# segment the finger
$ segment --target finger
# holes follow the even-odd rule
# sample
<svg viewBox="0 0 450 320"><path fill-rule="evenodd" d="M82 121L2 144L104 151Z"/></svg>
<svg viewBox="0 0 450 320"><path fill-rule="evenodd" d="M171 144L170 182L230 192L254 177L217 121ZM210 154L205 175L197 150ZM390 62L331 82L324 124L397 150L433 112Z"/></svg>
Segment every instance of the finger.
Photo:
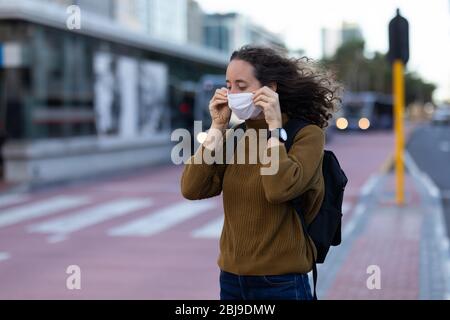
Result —
<svg viewBox="0 0 450 320"><path fill-rule="evenodd" d="M217 101L213 101L215 102L211 103L211 108L215 109L214 108L220 109L219 108L222 106L224 106L228 104L225 102Z"/></svg>
<svg viewBox="0 0 450 320"><path fill-rule="evenodd" d="M213 97L212 100L223 99L228 99L226 95L225 97L224 95L220 93L216 93Z"/></svg>
<svg viewBox="0 0 450 320"><path fill-rule="evenodd" d="M264 86L263 89L264 92L270 93L272 94L276 92L271 88L267 86Z"/></svg>
<svg viewBox="0 0 450 320"><path fill-rule="evenodd" d="M213 100L221 100L228 101L228 98L222 95L218 94L216 94L213 98Z"/></svg>
<svg viewBox="0 0 450 320"><path fill-rule="evenodd" d="M274 97L278 95L276 92L269 87L265 86L264 88L263 86L263 92L269 96Z"/></svg>
<svg viewBox="0 0 450 320"><path fill-rule="evenodd" d="M261 90L264 88L261 88L253 92L254 96L255 97L259 96L263 91Z"/></svg>
<svg viewBox="0 0 450 320"><path fill-rule="evenodd" d="M228 97L220 94L216 94L214 98L216 99L227 100L228 102Z"/></svg>
<svg viewBox="0 0 450 320"><path fill-rule="evenodd" d="M258 91L255 95L254 93L253 99L256 99L262 96L265 96L265 93L262 91Z"/></svg>
<svg viewBox="0 0 450 320"><path fill-rule="evenodd" d="M217 95L213 98L216 100L228 101L228 98L223 96Z"/></svg>
<svg viewBox="0 0 450 320"><path fill-rule="evenodd" d="M265 111L270 108L270 104L266 102L259 102L256 106L260 107L264 110L262 111Z"/></svg>
<svg viewBox="0 0 450 320"><path fill-rule="evenodd" d="M256 104L261 102L265 102L269 104L270 105L274 106L276 104L276 100L274 98L266 96L267 95L260 95L256 100L255 98L254 104Z"/></svg>
<svg viewBox="0 0 450 320"><path fill-rule="evenodd" d="M264 95L259 95L258 97L254 99L254 102L255 104L261 101L264 102L271 102L269 97L268 97Z"/></svg>
<svg viewBox="0 0 450 320"><path fill-rule="evenodd" d="M219 99L215 96L210 100L209 104L212 105L218 103L223 103L226 101L223 99Z"/></svg>
<svg viewBox="0 0 450 320"><path fill-rule="evenodd" d="M254 96L255 98L259 96L264 95L270 97L275 97L276 93L272 90L269 87L265 86L255 92Z"/></svg>
<svg viewBox="0 0 450 320"><path fill-rule="evenodd" d="M228 93L228 90L225 88L220 88L222 89L217 89L216 92L217 95L221 95L222 96L227 97Z"/></svg>

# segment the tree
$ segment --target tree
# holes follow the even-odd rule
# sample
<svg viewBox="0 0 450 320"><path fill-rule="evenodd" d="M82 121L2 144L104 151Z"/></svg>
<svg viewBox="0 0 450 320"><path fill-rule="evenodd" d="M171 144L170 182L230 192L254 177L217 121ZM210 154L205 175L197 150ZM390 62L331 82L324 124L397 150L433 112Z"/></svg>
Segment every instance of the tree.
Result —
<svg viewBox="0 0 450 320"><path fill-rule="evenodd" d="M365 44L364 40L354 40L345 43L338 48L334 56L329 59L323 59L322 63L329 68L335 71L338 78L344 85L346 90L355 92L370 91L378 92L388 94L392 94L392 69L390 64L387 59L386 54L375 52L369 59L365 54ZM418 102L420 103L433 102L432 95L436 88L434 84L426 82L415 72L407 72L405 76L406 103Z"/></svg>

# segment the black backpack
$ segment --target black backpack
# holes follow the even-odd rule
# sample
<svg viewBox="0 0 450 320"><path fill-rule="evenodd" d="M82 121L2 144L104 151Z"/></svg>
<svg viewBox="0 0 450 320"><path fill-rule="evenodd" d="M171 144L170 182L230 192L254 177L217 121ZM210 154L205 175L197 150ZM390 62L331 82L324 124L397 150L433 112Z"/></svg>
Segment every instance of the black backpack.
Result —
<svg viewBox="0 0 450 320"><path fill-rule="evenodd" d="M349 181L341 167L337 158L333 152L329 150L324 150L324 156L322 168L325 188L325 195L321 206L317 214L311 223L307 225L302 211L301 202L301 196L291 201L292 204L299 216L302 223L304 234L308 234L314 243L317 250L317 256L313 265L314 299L317 299L316 289L317 279L317 269L316 264L320 264L324 262L330 246L337 246L341 244L342 207L345 188ZM295 137L298 132L305 127L312 124L306 121L298 119L291 119L284 127L288 135L288 139L285 145L288 151L292 146Z"/></svg>
<svg viewBox="0 0 450 320"><path fill-rule="evenodd" d="M311 223L308 226L302 213L301 196L291 201L291 203L300 217L304 233L309 235L312 240L317 251L317 256L313 265L314 299L317 299L316 289L317 279L317 269L316 264L320 264L324 262L327 254L331 246L336 246L341 245L342 207L345 187L346 187L348 180L335 155L332 151L324 150L324 156L322 170L324 178L325 190L324 200L317 214ZM298 119L290 119L283 128L287 131L288 138L285 144L288 153L292 146L295 137L300 130L313 123ZM245 131L246 127L245 122L234 129L242 129ZM310 240L307 244L311 245Z"/></svg>

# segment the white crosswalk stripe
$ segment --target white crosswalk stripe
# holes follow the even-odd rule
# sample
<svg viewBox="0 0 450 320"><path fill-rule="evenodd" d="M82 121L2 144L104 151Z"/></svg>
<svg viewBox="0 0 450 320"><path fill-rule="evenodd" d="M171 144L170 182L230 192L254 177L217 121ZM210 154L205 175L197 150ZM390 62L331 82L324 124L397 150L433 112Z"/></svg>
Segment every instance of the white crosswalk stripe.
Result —
<svg viewBox="0 0 450 320"><path fill-rule="evenodd" d="M191 233L192 237L196 238L215 239L220 238L224 222L224 217L222 216L218 218L214 220L213 220L202 227L198 229L195 230Z"/></svg>
<svg viewBox="0 0 450 320"><path fill-rule="evenodd" d="M115 200L110 202L85 209L65 217L54 219L30 226L28 230L34 233L41 233L58 235L62 240L61 235L66 235L108 220L134 212L152 205L151 199L129 198L125 199ZM53 237L53 242L57 242Z"/></svg>
<svg viewBox="0 0 450 320"><path fill-rule="evenodd" d="M6 252L0 252L0 262L8 260L10 258L10 254Z"/></svg>
<svg viewBox="0 0 450 320"><path fill-rule="evenodd" d="M11 195L7 195L0 197L0 208L21 203L29 199L28 198L26 195L20 194L9 194Z"/></svg>
<svg viewBox="0 0 450 320"><path fill-rule="evenodd" d="M63 210L71 209L88 203L89 201L87 197L71 196L58 196L48 199L39 201L32 203L10 208L2 211L0 215L0 227L7 227L24 221L49 215L60 212Z"/></svg>
<svg viewBox="0 0 450 320"><path fill-rule="evenodd" d="M175 204L152 213L149 215L126 224L109 230L108 234L112 236L140 236L144 237L154 235L164 231L172 227L196 216L200 214L208 211L216 207L216 203L214 201L188 202L183 201L183 202Z"/></svg>
<svg viewBox="0 0 450 320"><path fill-rule="evenodd" d="M347 214L347 212L348 214L352 206L350 203L346 202L344 202L342 206L342 211L343 215Z"/></svg>
<svg viewBox="0 0 450 320"><path fill-rule="evenodd" d="M51 244L59 243L64 241L68 239L68 236L64 234L58 234L54 235L50 235L47 239L47 242Z"/></svg>

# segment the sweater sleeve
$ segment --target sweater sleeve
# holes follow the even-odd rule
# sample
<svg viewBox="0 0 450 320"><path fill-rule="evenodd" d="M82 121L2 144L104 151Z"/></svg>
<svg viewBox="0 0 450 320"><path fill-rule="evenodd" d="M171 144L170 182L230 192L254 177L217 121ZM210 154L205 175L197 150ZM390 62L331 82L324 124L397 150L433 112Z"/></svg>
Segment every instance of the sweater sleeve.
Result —
<svg viewBox="0 0 450 320"><path fill-rule="evenodd" d="M195 154L186 162L181 179L181 190L183 197L189 200L198 200L215 197L221 194L222 190L222 182L224 174L226 168L226 164L209 164L204 161L203 153L209 153L210 156L214 155L214 152L209 150L202 145L201 145Z"/></svg>
<svg viewBox="0 0 450 320"><path fill-rule="evenodd" d="M323 157L325 141L325 134L322 128L315 125L309 125L297 133L292 146L288 154L284 145L280 145L272 148L278 148L279 157L275 157L271 161L276 163L269 163L263 166L278 165L278 171L273 175L262 175L262 182L265 194L268 201L275 204L289 201L297 197L309 189L311 184L311 180L314 176ZM269 157L271 152L270 148L268 152Z"/></svg>

